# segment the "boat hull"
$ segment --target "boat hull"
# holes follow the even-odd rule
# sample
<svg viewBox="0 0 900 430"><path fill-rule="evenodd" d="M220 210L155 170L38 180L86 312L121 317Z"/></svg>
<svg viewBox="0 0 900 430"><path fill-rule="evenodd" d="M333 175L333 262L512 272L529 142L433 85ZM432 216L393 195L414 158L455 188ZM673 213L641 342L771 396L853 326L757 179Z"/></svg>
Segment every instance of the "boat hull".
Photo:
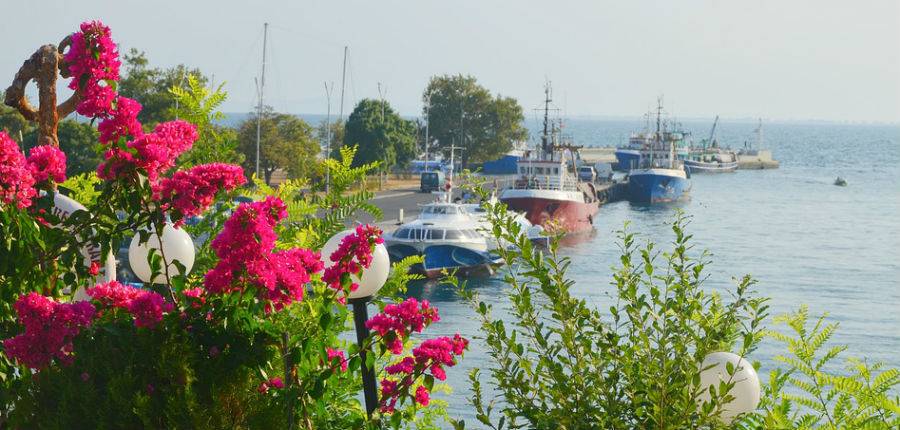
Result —
<svg viewBox="0 0 900 430"><path fill-rule="evenodd" d="M558 199L550 197L530 196L508 196L500 199L511 210L524 213L525 217L533 224L539 225L550 231L561 230L567 233L581 233L591 231L593 227L593 220L599 209L597 199L586 203L584 197L580 200L564 199Z"/></svg>
<svg viewBox="0 0 900 430"><path fill-rule="evenodd" d="M738 165L737 161L729 162L706 162L687 160L684 163L691 173L730 173L736 171Z"/></svg>
<svg viewBox="0 0 900 430"><path fill-rule="evenodd" d="M634 203L647 204L668 203L675 202L688 198L691 187L691 182L683 170L671 169L645 169L632 172L629 176L628 190L629 200Z"/></svg>

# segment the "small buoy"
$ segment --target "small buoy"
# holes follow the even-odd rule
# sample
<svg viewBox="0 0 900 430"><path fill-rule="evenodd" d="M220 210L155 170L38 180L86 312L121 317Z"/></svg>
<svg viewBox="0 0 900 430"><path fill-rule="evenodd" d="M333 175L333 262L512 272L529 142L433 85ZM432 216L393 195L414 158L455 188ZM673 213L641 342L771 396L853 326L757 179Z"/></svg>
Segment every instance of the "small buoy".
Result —
<svg viewBox="0 0 900 430"><path fill-rule="evenodd" d="M841 177L837 177L835 181L834 180L834 185L839 186L847 186L847 181Z"/></svg>

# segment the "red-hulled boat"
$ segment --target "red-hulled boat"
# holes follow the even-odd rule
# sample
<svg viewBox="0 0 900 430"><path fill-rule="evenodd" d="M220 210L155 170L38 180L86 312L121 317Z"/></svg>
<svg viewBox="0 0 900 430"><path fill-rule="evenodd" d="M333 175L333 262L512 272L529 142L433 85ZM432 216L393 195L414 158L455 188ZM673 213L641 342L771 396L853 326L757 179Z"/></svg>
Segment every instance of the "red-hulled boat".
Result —
<svg viewBox="0 0 900 430"><path fill-rule="evenodd" d="M500 199L509 209L524 213L529 221L551 231L561 231L565 233L585 233L593 230L593 219L600 207L593 182L579 182L575 167L575 154L579 147L558 144L558 128L550 124L549 116L550 104L550 87L548 82L545 92L544 126L540 151L520 158L517 165L519 178L513 186L502 191Z"/></svg>

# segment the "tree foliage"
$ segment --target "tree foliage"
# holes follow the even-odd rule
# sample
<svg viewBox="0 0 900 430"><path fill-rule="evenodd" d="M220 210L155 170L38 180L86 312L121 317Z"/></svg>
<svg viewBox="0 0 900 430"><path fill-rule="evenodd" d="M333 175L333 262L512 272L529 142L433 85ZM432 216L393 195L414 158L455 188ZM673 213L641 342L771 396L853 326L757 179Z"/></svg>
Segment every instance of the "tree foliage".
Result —
<svg viewBox="0 0 900 430"><path fill-rule="evenodd" d="M172 97L169 90L174 87L181 87L187 83L188 76L194 76L200 86L205 87L209 80L196 68L192 69L182 64L168 68L151 67L145 53L133 48L124 55L123 68L124 72L118 86L118 91L122 95L139 101L143 107L137 118L146 126L151 127L157 123L174 119L176 99Z"/></svg>
<svg viewBox="0 0 900 430"><path fill-rule="evenodd" d="M415 157L415 126L413 122L401 118L390 105L382 101L370 99L364 99L358 103L354 110L350 115L345 126L343 141L343 146L358 146L357 157L354 165L361 165L380 161L383 168L387 169L404 166Z"/></svg>
<svg viewBox="0 0 900 430"><path fill-rule="evenodd" d="M237 151L237 134L235 130L215 123L222 120L226 117L218 108L227 99L227 93L223 90L224 82L214 89L203 86L200 79L196 75L188 74L185 86L173 86L168 90L176 102L173 111L175 117L192 123L197 126L199 137L190 150L179 158L179 165L185 167L206 163L217 162L240 164L244 159L243 155Z"/></svg>
<svg viewBox="0 0 900 430"><path fill-rule="evenodd" d="M527 131L523 126L524 117L523 110L516 99L499 95L493 96L471 76L455 75L432 76L422 98L427 104L430 99L430 107L422 112L428 116L431 137L438 140L438 146L449 154L448 148L452 145L464 147L461 157L464 168L469 162L481 162L493 159L510 150L514 142L527 139Z"/></svg>
<svg viewBox="0 0 900 430"><path fill-rule="evenodd" d="M266 183L270 185L272 174L279 169L283 169L290 178L305 178L314 172L320 150L318 142L314 136L312 127L303 120L293 115L277 113L268 108L262 112L260 127L260 170ZM238 150L244 155L244 170L251 173L255 170L256 156L257 114L253 113L238 127Z"/></svg>

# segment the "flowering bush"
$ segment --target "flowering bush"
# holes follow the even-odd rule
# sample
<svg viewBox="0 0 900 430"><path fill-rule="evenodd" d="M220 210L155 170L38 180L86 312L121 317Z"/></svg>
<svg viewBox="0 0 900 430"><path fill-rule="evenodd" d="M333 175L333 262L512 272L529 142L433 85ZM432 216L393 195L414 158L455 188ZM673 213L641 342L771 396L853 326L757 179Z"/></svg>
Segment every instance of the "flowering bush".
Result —
<svg viewBox="0 0 900 430"><path fill-rule="evenodd" d="M352 279L371 266L373 248L382 242L379 228L359 225L332 255L322 257L317 251L355 210L369 208L367 191L344 195L370 168L350 169L350 159L333 163L332 193L302 197L289 185L278 190L256 187L259 200L235 205L233 195L245 181L241 167L214 162L177 171L175 159L197 140L197 128L184 121L163 122L146 134L136 117L141 105L116 93L119 59L108 28L92 21L73 34L63 61L72 78L70 87L81 90L78 112L97 120L105 162L98 167L96 195L86 208L67 216L52 210L56 182L64 179L65 155L54 147L35 148L27 159L12 140L0 132L0 229L13 240L4 244L0 280L0 428L70 428L74 423L89 428L352 428L401 426L429 403L435 378L443 380L445 367L453 366L468 344L461 336L426 340L400 361L410 364L385 372L382 408L370 417L357 400L362 369L403 355L411 334L438 320L437 310L426 302L384 303L402 291L407 277L402 264L374 302L385 310L370 321L370 327L399 323L375 332L359 345L340 340L353 321L345 300L356 287ZM150 279L163 279L162 284L137 286L112 281L98 282L101 264L115 244L126 242L136 230L145 243L153 231L159 236L168 222L191 230L199 244L192 272L161 252L149 251ZM203 217L195 227L182 225L188 217ZM83 248L97 247L94 255L82 255Z"/></svg>

